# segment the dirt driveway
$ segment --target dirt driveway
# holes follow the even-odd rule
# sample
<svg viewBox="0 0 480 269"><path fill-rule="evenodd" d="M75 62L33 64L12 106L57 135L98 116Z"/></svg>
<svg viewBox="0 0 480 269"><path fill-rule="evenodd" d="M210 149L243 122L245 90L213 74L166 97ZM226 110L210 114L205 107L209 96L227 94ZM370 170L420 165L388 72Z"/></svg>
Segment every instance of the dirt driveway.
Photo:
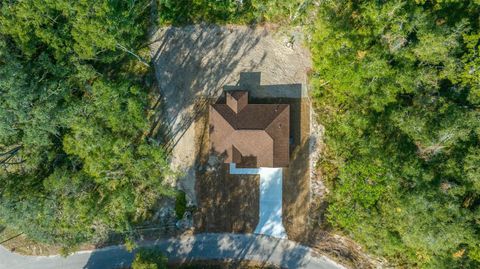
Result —
<svg viewBox="0 0 480 269"><path fill-rule="evenodd" d="M283 95L287 97L294 95L298 97L306 95L307 71L312 67L309 52L300 46L301 35L299 31L293 30L278 32L272 26L260 27L254 29L243 26L198 26L174 27L161 28L152 38L151 53L155 68L159 91L164 101L163 121L168 125L163 129L167 130L164 136L172 155L171 166L183 174L176 182L179 188L185 190L190 201L196 204L195 185L195 166L197 155L194 144L195 136L194 126L195 119L206 107L206 103L197 102L199 100L218 97L225 85L247 86L266 85L258 89L259 97L263 97ZM295 91L290 85L302 85L301 92ZM284 87L269 88L268 85L279 85Z"/></svg>

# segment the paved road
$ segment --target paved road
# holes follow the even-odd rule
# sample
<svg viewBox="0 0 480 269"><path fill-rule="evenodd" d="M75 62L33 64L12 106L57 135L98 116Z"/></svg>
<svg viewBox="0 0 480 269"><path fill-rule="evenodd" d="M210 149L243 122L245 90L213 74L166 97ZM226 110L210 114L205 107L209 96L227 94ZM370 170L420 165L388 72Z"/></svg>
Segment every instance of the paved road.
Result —
<svg viewBox="0 0 480 269"><path fill-rule="evenodd" d="M312 256L312 250L292 241L257 235L233 234L198 234L163 240L153 243L156 247L165 253L171 261L182 261L219 259L234 260L251 260L275 264L285 268L340 269L345 268L322 256ZM79 252L65 258L58 256L23 256L10 252L0 246L0 269L99 269L120 268L131 263L133 255L120 246L114 246L92 252Z"/></svg>

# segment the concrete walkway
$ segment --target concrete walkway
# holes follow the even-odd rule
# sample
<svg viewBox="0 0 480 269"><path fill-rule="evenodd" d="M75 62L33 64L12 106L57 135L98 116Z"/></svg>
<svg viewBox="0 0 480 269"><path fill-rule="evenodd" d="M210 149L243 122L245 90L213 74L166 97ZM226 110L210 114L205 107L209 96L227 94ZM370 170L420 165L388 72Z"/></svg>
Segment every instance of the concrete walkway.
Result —
<svg viewBox="0 0 480 269"><path fill-rule="evenodd" d="M199 260L248 260L277 265L283 268L344 269L344 267L322 256L315 255L311 249L289 240L279 239L258 235L234 234L198 234L143 244L147 246L154 246L163 252L171 262L177 262ZM89 252L89 251L75 253L66 258L58 256L24 256L11 252L0 246L0 269L115 269L127 266L132 262L134 254L127 251L122 246L115 246Z"/></svg>
<svg viewBox="0 0 480 269"><path fill-rule="evenodd" d="M260 190L259 221L254 233L256 234L260 234L286 239L287 235L286 231L283 225L282 210L282 168L268 168L264 167L258 168L236 168L236 164L232 163L230 165L230 174L260 174Z"/></svg>

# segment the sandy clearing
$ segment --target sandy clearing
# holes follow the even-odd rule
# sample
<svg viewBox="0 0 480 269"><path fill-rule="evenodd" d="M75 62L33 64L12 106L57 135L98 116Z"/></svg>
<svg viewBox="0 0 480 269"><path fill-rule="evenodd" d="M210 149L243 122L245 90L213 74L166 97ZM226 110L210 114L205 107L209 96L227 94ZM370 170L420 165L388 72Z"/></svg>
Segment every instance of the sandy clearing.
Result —
<svg viewBox="0 0 480 269"><path fill-rule="evenodd" d="M163 97L164 109L163 114L169 151L171 150L171 166L183 174L176 182L177 186L185 191L189 200L196 205L195 184L195 163L197 156L194 143L195 138L194 123L195 119L207 105L197 102L203 98L217 98L226 85L254 89L259 97L263 97L284 95L285 97L302 96L306 94L307 71L312 67L309 51L300 46L300 39L292 44L288 42L292 36L302 36L295 30L277 32L270 26L253 29L245 26L228 26L196 25L184 27L168 27L159 29L152 37L151 51L160 93ZM297 93L295 85L302 84L301 91ZM278 85L272 88L267 85Z"/></svg>

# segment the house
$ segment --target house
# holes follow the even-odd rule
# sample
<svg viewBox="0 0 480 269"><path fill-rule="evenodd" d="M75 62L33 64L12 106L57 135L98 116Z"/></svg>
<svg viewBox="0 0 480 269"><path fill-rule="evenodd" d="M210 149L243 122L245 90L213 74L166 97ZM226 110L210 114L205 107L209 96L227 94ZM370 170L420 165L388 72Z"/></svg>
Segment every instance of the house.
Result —
<svg viewBox="0 0 480 269"><path fill-rule="evenodd" d="M235 163L237 167L251 168L260 167L287 167L289 163L290 107L288 104L249 104L249 96L247 91L230 91L226 93L226 103L211 104L209 109L210 115L210 142L211 150L218 155L223 156L225 163Z"/></svg>

